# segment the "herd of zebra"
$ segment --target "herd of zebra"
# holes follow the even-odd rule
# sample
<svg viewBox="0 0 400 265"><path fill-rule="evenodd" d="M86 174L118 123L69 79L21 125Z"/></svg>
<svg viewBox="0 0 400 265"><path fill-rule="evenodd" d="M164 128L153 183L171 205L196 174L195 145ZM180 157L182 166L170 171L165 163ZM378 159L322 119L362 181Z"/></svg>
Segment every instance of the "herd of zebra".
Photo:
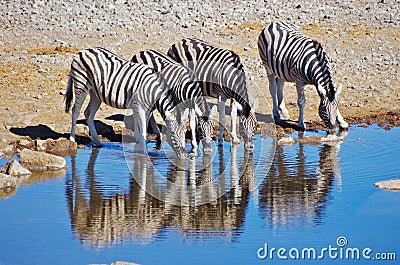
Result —
<svg viewBox="0 0 400 265"><path fill-rule="evenodd" d="M192 156L198 153L198 139L202 142L205 154L210 154L214 128L213 119L219 111L220 131L217 144L222 145L224 128L226 123L225 110L226 99L231 99L231 137L233 145L240 142L236 130L236 119L239 114L239 131L248 149L253 148L253 134L257 124L255 112L259 101L250 104L246 83L245 71L239 57L233 51L214 46L198 39L186 38L172 45L166 54L153 50L140 51L129 61L103 48L91 48L81 51L73 57L66 93L65 109L68 113L75 94L74 105L72 109L72 122L70 139L75 141L75 126L86 95L90 93L90 101L84 113L94 145L101 145L94 123L94 116L102 102L113 107L121 109L132 109L135 120L133 127L135 140L138 142L139 152L146 152L147 125L157 128L152 112L156 108L165 121L167 140L178 156L187 156L184 146L186 130L186 123L189 119L192 136ZM258 40L259 55L267 71L275 121L279 123L281 116L288 119L288 112L284 103L283 90L284 82L296 82L299 112L298 126L305 130L304 117L304 108L305 104L304 85L311 84L315 86L320 97L319 114L326 126L328 133L336 131L336 120L343 129L348 127L338 109L338 96L342 87L334 88L328 57L318 42L302 34L296 26L283 22L272 23L261 31ZM218 107L209 108L205 97L218 98ZM160 132L157 131L157 144L161 143Z"/></svg>

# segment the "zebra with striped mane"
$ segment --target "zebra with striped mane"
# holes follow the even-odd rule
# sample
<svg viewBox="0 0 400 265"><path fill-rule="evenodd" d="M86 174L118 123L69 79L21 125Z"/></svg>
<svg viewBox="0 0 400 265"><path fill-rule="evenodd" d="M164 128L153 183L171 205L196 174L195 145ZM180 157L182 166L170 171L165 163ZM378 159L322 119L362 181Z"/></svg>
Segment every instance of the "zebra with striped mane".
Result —
<svg viewBox="0 0 400 265"><path fill-rule="evenodd" d="M272 23L261 31L258 40L258 47L260 56L264 66L266 69L269 82L269 88L273 102L273 112L275 121L279 122L282 114L283 118L289 117L284 101L283 92L284 82L295 82L298 96L298 102L299 111L298 126L304 130L306 127L304 121L304 109L306 101L304 93L304 86L308 84L314 84L320 97L319 115L326 125L328 134L336 130L336 120L342 129L349 128L339 111L337 98L341 91L341 85L337 88L334 87L329 64L329 60L320 43L302 34L296 26L285 22L278 22Z"/></svg>
<svg viewBox="0 0 400 265"><path fill-rule="evenodd" d="M154 69L162 75L167 85L166 88L170 89L176 103L179 107L181 113L184 113L184 109L189 108L190 112L189 113L190 127L192 135L192 147L191 154L196 156L198 147L196 137L196 113L198 117L199 132L203 139L204 152L207 154L211 154L211 144L214 128L213 116L217 115L215 105L210 111L206 102L203 96L202 91L193 72L189 69L183 66L161 52L153 50L146 50L140 52L132 57L131 62L140 63L148 65ZM151 127L156 127L154 117L150 121L154 125ZM182 135L182 139L184 140L184 135ZM182 144L184 147L184 142Z"/></svg>
<svg viewBox="0 0 400 265"><path fill-rule="evenodd" d="M167 125L167 140L175 152L180 156L184 156L184 152L181 147L180 131L184 128L177 120L176 105L171 94L165 88L165 82L161 75L148 66L131 62L126 60L103 48L89 48L81 51L73 57L65 97L65 111L69 112L74 95L75 93L75 101L72 110L72 122L70 138L73 142L75 139L75 126L82 106L87 95L90 94L90 101L84 113L94 144L100 147L101 143L94 124L94 116L102 102L110 106L120 109L126 109L131 108L139 124L139 152L146 152L146 143L145 143L149 114L153 109L157 108Z"/></svg>
<svg viewBox="0 0 400 265"><path fill-rule="evenodd" d="M223 138L223 134L226 120L225 113L225 104L227 99L232 99L231 124L231 134L232 142L236 144L241 142L237 137L236 128L236 121L238 110L239 110L240 121L239 125L241 134L245 141L245 148L253 148L252 138L257 121L254 112L258 105L257 99L251 107L247 91L245 72L239 57L232 51L213 46L201 40L192 38L188 38L182 40L177 43L172 45L166 54L183 65L193 70L202 88L203 96L218 98L219 102L218 108L220 131L218 142L222 146Z"/></svg>

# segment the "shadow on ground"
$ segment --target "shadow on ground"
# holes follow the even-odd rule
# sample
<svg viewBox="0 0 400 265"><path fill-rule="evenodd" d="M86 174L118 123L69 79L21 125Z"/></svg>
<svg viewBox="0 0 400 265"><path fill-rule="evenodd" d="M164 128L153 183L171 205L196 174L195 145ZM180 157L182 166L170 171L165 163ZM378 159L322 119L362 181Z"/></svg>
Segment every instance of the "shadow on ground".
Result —
<svg viewBox="0 0 400 265"><path fill-rule="evenodd" d="M60 138L69 138L69 133L60 133L55 131L46 125L39 124L35 126L29 126L22 128L13 127L10 130L11 133L21 136L27 136L33 139L39 139L43 140L50 139L56 140ZM95 123L96 129L99 135L111 142L121 142L122 136L114 132L113 127L104 123L100 121L96 120ZM77 135L76 138L76 142L79 144L88 144L91 142L91 138L87 136ZM79 120L76 124L83 124L87 125L85 120Z"/></svg>

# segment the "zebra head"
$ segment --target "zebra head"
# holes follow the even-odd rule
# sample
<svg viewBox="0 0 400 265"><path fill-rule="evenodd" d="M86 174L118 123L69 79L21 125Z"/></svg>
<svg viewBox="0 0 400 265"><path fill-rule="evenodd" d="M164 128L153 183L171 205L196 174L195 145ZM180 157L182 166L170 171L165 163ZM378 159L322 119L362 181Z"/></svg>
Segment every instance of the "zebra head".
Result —
<svg viewBox="0 0 400 265"><path fill-rule="evenodd" d="M324 122L327 128L327 133L330 134L334 133L336 130L336 122L338 114L338 102L337 98L341 91L341 85L338 87L335 92L334 90L334 95L321 95L321 99L319 107L319 115Z"/></svg>
<svg viewBox="0 0 400 265"><path fill-rule="evenodd" d="M240 116L240 120L239 127L240 133L243 138L245 142L245 148L247 149L251 149L255 146L254 145L252 141L254 133L257 123L255 112L258 106L258 99L256 99L253 104L250 111L249 112L247 117L243 114L243 110Z"/></svg>
<svg viewBox="0 0 400 265"><path fill-rule="evenodd" d="M214 124L214 119L217 113L217 106L213 106L213 107L210 111L208 117L206 116L201 116L199 119L199 134L200 138L202 141L204 149L204 153L208 155L212 153L212 149L211 145L213 138L214 130L215 122Z"/></svg>
<svg viewBox="0 0 400 265"><path fill-rule="evenodd" d="M186 130L186 126L183 126L184 124L178 122L177 120L175 111L171 112L170 111L166 111L165 115L166 129L167 141L169 144L179 157L184 157L186 156L186 152L184 146L182 146L182 142L184 142L184 137Z"/></svg>

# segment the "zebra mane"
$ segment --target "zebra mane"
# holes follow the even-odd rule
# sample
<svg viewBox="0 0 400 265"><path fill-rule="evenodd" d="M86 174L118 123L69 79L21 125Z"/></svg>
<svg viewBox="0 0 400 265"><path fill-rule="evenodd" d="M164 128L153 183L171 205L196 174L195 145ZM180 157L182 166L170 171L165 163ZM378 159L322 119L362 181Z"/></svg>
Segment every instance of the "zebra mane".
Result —
<svg viewBox="0 0 400 265"><path fill-rule="evenodd" d="M317 41L313 39L314 49L315 47L316 59L318 60L318 64L323 68L323 72L322 79L320 83L320 85L324 88L326 92L326 96L328 97L329 101L333 101L335 97L336 92L335 88L333 84L331 70L330 72L330 67L329 58L323 49L322 45Z"/></svg>

